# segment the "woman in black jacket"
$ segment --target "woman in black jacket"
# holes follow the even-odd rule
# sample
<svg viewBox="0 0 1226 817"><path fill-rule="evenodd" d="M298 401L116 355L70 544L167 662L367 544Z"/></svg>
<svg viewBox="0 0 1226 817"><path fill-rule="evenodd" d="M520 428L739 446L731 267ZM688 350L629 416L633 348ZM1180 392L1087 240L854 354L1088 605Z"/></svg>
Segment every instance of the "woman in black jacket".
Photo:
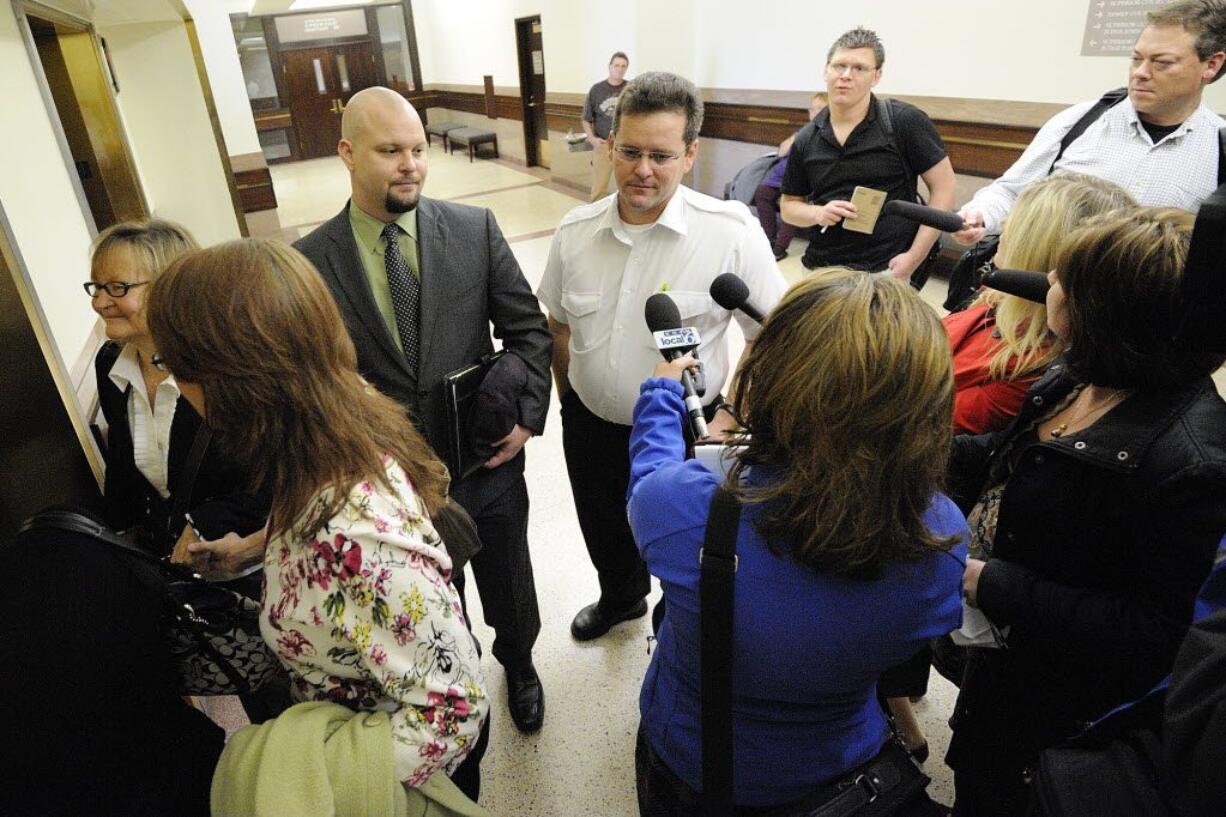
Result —
<svg viewBox="0 0 1226 817"><path fill-rule="evenodd" d="M84 285L93 309L103 320L108 341L98 352L95 362L100 407L107 424L105 499L107 521L118 530L133 530L135 541L161 556L170 553L179 544L177 559L188 560L186 547L199 533L211 541L231 532L248 537L256 564L262 551L262 532L268 511L268 500L245 490L246 476L212 441L198 414L180 395L172 375L157 365L156 350L144 318L144 302L149 285L172 260L197 248L196 242L181 225L159 219L116 224L99 235L92 251L91 280ZM196 568L207 571L209 551L202 551Z"/></svg>
<svg viewBox="0 0 1226 817"><path fill-rule="evenodd" d="M951 471L953 494L967 512L973 545L985 558L968 560L963 589L968 603L981 609L1002 634L1000 648L973 648L951 724L954 732L946 762L955 770L955 815L1012 815L1024 812L1032 768L1040 750L1070 735L1119 704L1139 697L1169 671L1192 616L1193 602L1226 527L1226 406L1208 376L1222 364L1222 356L1197 347L1178 332L1185 313L1181 283L1193 221L1189 213L1169 209L1141 209L1100 216L1070 235L1051 275L1047 306L1049 328L1069 345L1068 353L1030 390L1017 421L1001 434L957 437Z"/></svg>

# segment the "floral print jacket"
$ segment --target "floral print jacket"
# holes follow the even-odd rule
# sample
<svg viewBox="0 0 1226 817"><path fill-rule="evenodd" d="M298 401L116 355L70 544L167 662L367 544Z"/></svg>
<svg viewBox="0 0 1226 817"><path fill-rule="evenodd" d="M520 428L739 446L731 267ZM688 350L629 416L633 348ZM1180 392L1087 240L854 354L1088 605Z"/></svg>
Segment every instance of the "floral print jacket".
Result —
<svg viewBox="0 0 1226 817"><path fill-rule="evenodd" d="M328 700L359 710L391 711L394 760L399 780L418 787L436 772L452 773L475 744L489 708L475 643L466 626L457 592L450 583L452 562L419 497L400 466L387 457L387 476L395 490L390 493L371 480L351 489L346 506L321 529L302 539L294 530L271 540L265 555L266 584L261 621L262 634L290 672L297 700Z"/></svg>

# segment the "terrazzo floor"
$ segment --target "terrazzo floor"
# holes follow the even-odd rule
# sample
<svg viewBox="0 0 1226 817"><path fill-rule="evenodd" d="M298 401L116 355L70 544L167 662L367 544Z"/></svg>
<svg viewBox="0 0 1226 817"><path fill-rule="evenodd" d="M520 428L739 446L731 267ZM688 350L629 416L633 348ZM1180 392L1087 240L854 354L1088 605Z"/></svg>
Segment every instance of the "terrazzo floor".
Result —
<svg viewBox="0 0 1226 817"><path fill-rule="evenodd" d="M568 627L575 612L598 597L597 582L581 538L564 465L556 398L551 405L546 432L528 444L527 481L531 504L529 537L543 625L533 656L544 685L547 707L544 727L537 735L523 736L513 727L505 701L505 679L502 669L487 653L483 666L494 705L490 747L483 763L482 804L498 815L528 817L587 815L630 817L638 814L634 789L633 747L638 721L637 694L648 663L650 626L648 617L615 627L606 637L582 645L571 640ZM491 208L533 288L540 280L549 248L550 234L566 211L581 203L579 191L569 196L506 160L468 162L466 157L449 156L436 148L431 151L426 194ZM338 157L272 167L282 224L301 236L337 212L348 196L348 175ZM952 775L941 761L950 734L946 724L956 690L934 673L928 696L915 707L933 751L925 769L934 780L929 793L945 803L952 801ZM494 635L484 623L475 584L470 575L468 601L476 635L488 647ZM232 701L216 700L210 707L216 718L233 729L244 721ZM798 241L780 267L790 282L803 274L799 259L803 245ZM922 295L938 309L944 293L944 281L931 281ZM743 345L738 332L733 331L733 345ZM656 586L651 603L660 596Z"/></svg>

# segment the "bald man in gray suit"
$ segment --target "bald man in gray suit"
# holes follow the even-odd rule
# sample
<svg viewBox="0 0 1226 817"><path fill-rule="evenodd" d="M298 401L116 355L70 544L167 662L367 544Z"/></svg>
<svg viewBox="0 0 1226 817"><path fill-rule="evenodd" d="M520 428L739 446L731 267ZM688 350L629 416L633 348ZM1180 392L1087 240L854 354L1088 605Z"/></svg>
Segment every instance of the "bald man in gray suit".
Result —
<svg viewBox="0 0 1226 817"><path fill-rule="evenodd" d="M451 495L474 516L483 546L472 562L486 620L497 633L491 652L506 669L510 710L518 729L529 733L540 728L544 713L543 691L530 654L541 627L527 542L528 497L524 477L524 443L544 428L550 388L551 339L544 316L490 210L423 197L429 146L419 114L401 95L378 86L355 94L344 111L338 153L350 172L352 199L339 214L294 244L316 265L333 292L355 345L362 374L381 391L405 405L431 445L441 455L448 451L442 384L445 374L474 363L493 351L491 331L528 371L527 384L516 399L517 423L484 468L452 485ZM462 590L462 574L453 577Z"/></svg>

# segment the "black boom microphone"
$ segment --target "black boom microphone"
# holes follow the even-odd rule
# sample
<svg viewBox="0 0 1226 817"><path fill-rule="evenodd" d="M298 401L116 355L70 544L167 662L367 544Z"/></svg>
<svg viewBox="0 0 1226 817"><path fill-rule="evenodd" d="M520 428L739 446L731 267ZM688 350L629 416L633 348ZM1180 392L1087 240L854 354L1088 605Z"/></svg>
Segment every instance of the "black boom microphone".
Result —
<svg viewBox="0 0 1226 817"><path fill-rule="evenodd" d="M1046 302L1046 297L1049 287L1046 273L1005 269L993 269L982 278L981 284L986 287L1019 297L1026 300L1042 304Z"/></svg>
<svg viewBox="0 0 1226 817"><path fill-rule="evenodd" d="M645 318L648 328L653 334L682 329L679 309L671 297L666 293L658 292L648 298L645 305ZM696 440L704 439L708 433L701 402L691 373L688 369L683 371L681 380L685 393L685 403L690 426ZM665 360L674 360L691 351L685 347L671 347L659 349Z"/></svg>
<svg viewBox="0 0 1226 817"><path fill-rule="evenodd" d="M901 200L892 200L885 203L881 215L894 215L948 233L958 232L966 226L960 214Z"/></svg>
<svg viewBox="0 0 1226 817"><path fill-rule="evenodd" d="M733 273L725 272L716 277L710 286L709 293L719 306L730 311L740 310L757 323L761 324L764 319L763 315L749 300L749 288L742 279Z"/></svg>

